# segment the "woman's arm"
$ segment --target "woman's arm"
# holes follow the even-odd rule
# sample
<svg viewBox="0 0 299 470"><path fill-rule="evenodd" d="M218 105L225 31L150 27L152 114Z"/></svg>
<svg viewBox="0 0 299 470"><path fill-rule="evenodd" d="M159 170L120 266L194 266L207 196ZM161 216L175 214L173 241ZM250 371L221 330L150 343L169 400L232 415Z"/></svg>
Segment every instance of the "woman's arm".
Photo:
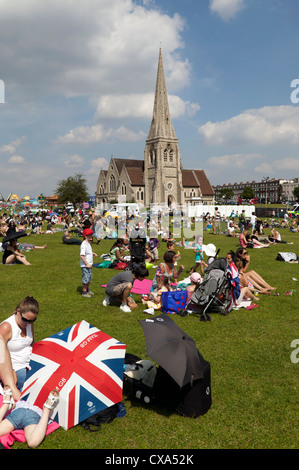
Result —
<svg viewBox="0 0 299 470"><path fill-rule="evenodd" d="M11 325L7 322L3 322L0 327L0 377L4 385L9 385L12 390L14 400L17 401L20 397L21 392L17 389L16 384L16 378L13 369L10 354L7 347L7 343L11 338L12 334Z"/></svg>

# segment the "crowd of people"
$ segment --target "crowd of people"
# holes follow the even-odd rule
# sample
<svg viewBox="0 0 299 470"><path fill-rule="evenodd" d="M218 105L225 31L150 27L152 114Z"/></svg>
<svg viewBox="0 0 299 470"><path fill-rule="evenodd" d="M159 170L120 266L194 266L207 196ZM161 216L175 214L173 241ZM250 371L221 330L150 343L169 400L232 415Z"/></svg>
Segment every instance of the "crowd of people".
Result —
<svg viewBox="0 0 299 470"><path fill-rule="evenodd" d="M121 312L130 313L132 309L138 307L131 294L135 280L142 281L149 277L148 263L155 263L155 270L150 293L141 297L142 305L155 311L162 309L162 292L176 290L182 274L187 271L188 277L184 280L188 303L203 281L206 271L217 257L219 252L213 243L205 244L202 234L196 235L191 239L184 238L179 241L161 227L161 222L158 217L153 219L130 217L118 221L107 214L96 215L94 210L71 215L65 212L58 218L56 214L46 212L32 216L11 217L6 214L1 215L2 257L2 264L19 264L30 265L24 252L36 249L46 249L46 244L40 246L21 242L29 233L39 235L62 232L62 244L79 244L79 258L82 277L82 296L89 299L94 295L90 288L92 278L94 258L98 256L92 246L100 245L101 239L112 239L109 255L111 261L123 262L128 260L123 255L129 248L129 242L132 231L137 229L149 235L146 239L144 262L112 276L105 288L105 296L102 306L119 305ZM38 317L39 309L38 302L30 295L19 303L12 315L0 323L0 353L3 360L0 363L0 392L3 396L3 404L0 408L0 436L14 429L24 429L28 445L34 447L40 444L45 435L51 412L59 401L59 393L53 389L41 410L25 404L19 399L29 365L34 337L33 326ZM235 301L237 305L244 299L258 302L260 294L269 295L277 289L251 267L250 247L268 248L272 245L283 242L277 228L272 226L271 235L266 236L263 230L264 224L253 214L249 221L241 216L237 219L233 213L227 222L227 231L225 235L239 242L237 249L228 251L224 257L227 263L228 273L237 273L239 288ZM211 233L221 234L221 213L216 207L214 216L205 215L205 226L212 225ZM186 270L181 261L184 249L192 249L194 256L194 263ZM5 418L8 410L12 410L9 416Z"/></svg>

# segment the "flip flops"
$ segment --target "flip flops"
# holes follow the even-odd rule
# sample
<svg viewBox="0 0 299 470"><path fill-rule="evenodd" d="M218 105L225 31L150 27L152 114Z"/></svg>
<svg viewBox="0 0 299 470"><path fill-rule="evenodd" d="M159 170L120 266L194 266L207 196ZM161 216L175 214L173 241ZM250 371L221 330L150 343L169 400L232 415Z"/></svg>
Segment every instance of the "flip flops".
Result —
<svg viewBox="0 0 299 470"><path fill-rule="evenodd" d="M257 307L258 307L258 305L253 303L248 306L244 308L246 308L246 310L251 310Z"/></svg>

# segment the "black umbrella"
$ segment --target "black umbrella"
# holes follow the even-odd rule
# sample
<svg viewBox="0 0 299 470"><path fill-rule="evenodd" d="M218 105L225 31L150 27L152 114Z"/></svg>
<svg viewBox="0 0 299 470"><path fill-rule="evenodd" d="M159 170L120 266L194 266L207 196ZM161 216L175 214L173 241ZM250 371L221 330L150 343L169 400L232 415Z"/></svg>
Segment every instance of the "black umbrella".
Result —
<svg viewBox="0 0 299 470"><path fill-rule="evenodd" d="M27 236L27 233L24 231L19 231L17 232L11 232L2 239L2 244L3 244L12 240L15 239L22 237Z"/></svg>
<svg viewBox="0 0 299 470"><path fill-rule="evenodd" d="M177 383L181 387L197 379L203 378L203 372L195 341L177 325L167 314L162 314L153 318L140 321L145 336L146 344L146 351L148 356L162 367Z"/></svg>

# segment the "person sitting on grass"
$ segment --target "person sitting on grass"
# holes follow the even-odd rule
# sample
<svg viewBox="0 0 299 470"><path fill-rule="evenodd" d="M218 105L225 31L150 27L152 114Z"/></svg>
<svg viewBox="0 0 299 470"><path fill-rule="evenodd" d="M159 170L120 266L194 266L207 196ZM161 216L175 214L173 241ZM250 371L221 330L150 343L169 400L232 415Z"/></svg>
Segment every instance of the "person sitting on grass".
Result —
<svg viewBox="0 0 299 470"><path fill-rule="evenodd" d="M56 390L52 390L45 403L42 410L38 407L30 404L22 399L15 403L12 397L12 392L9 386L5 385L3 392L3 403L0 409L0 437L16 430L24 430L25 440L30 448L35 448L39 446L43 440L46 434L48 424L51 422L50 416L51 412L57 404L59 400L59 392ZM5 418L6 413L11 409L13 410Z"/></svg>
<svg viewBox="0 0 299 470"><path fill-rule="evenodd" d="M187 294L187 298L186 303L188 304L190 301L193 294L197 288L201 283L202 282L202 278L200 274L196 272L193 272L190 277L191 285L188 285L186 288Z"/></svg>
<svg viewBox="0 0 299 470"><path fill-rule="evenodd" d="M18 247L17 239L13 239L11 240L10 240L9 244L5 245L5 250L3 254L2 261L3 264L7 265L18 264L31 265L24 254L22 254Z"/></svg>
<svg viewBox="0 0 299 470"><path fill-rule="evenodd" d="M283 241L279 232L273 227L271 230L271 236L268 237L271 243L286 243L286 241Z"/></svg>
<svg viewBox="0 0 299 470"><path fill-rule="evenodd" d="M115 263L122 262L127 263L127 262L122 256L122 252L126 250L125 249L124 241L122 238L118 238L111 248L109 253L110 257L111 263Z"/></svg>
<svg viewBox="0 0 299 470"><path fill-rule="evenodd" d="M131 271L125 271L115 275L107 284L105 290L106 296L103 302L103 306L107 306L111 304L115 300L121 304L119 309L126 313L131 312L131 308L137 306L134 300L130 295L133 285L135 279L138 279L140 281L144 280L149 274L148 270L143 265L139 265Z"/></svg>
<svg viewBox="0 0 299 470"><path fill-rule="evenodd" d="M173 279L175 283L182 273L184 269L184 266L179 266L178 271L174 265L176 255L177 254L173 251L167 250L169 251L166 251L163 257L164 262L159 264L154 277L152 285L155 289L157 285L157 276L161 274L170 279L168 280Z"/></svg>
<svg viewBox="0 0 299 470"><path fill-rule="evenodd" d="M62 242L63 244L74 245L81 245L82 242L83 241L77 238L72 238L69 234L68 230L65 230L63 235L62 238Z"/></svg>
<svg viewBox="0 0 299 470"><path fill-rule="evenodd" d="M235 253L231 250L231 251L227 253L226 258L228 265L228 271L231 281L233 289L234 300L236 305L239 305L242 301L244 299L256 300L257 301L260 299L254 295L254 289L250 287L243 284L241 278L240 274L240 270L242 266L242 261L238 258L235 257ZM237 286L234 286L234 282L237 282Z"/></svg>
<svg viewBox="0 0 299 470"><path fill-rule="evenodd" d="M271 290L276 290L276 287L273 287L264 280L256 271L252 270L248 270L250 262L250 256L247 251L243 248L238 248L236 254L236 258L240 258L242 262L242 266L239 270L240 273L244 275L244 279L247 281L247 285L256 289L259 293L264 294L270 294Z"/></svg>
<svg viewBox="0 0 299 470"><path fill-rule="evenodd" d="M163 292L167 292L172 290L169 284L169 279L162 275L158 275L160 276L157 276L157 287L154 289L151 288L151 291L148 300L141 299L143 304L147 306L149 308L153 308L154 310L158 310L162 308L162 294Z"/></svg>

